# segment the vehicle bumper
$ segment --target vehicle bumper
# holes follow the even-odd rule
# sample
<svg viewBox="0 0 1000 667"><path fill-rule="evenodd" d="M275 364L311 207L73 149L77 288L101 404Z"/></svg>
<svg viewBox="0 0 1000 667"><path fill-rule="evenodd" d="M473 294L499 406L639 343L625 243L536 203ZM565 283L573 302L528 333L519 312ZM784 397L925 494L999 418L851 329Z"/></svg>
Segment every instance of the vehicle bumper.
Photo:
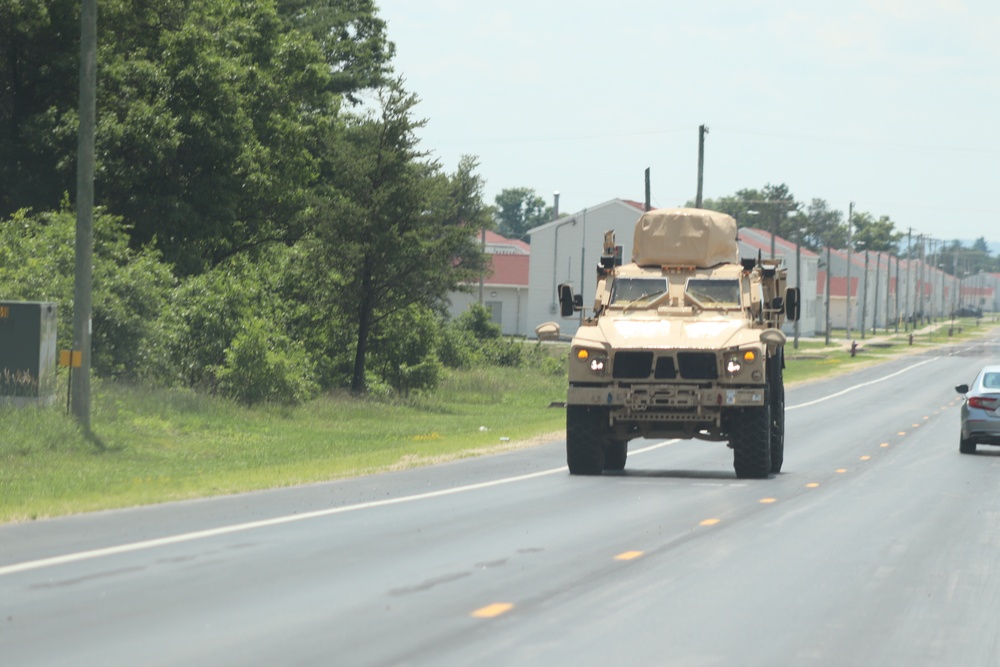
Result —
<svg viewBox="0 0 1000 667"><path fill-rule="evenodd" d="M604 406L614 408L626 408L629 412L640 413L652 410L715 411L725 407L748 407L765 405L765 386L739 387L718 387L704 388L682 385L645 385L622 387L612 385L600 386L569 386L567 397L567 405Z"/></svg>

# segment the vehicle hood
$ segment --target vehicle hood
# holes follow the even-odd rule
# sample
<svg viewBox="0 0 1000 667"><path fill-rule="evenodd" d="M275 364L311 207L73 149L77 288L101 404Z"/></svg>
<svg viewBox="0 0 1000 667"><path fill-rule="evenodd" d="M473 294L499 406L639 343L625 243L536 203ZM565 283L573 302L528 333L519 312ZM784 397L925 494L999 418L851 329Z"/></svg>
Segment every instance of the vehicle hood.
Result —
<svg viewBox="0 0 1000 667"><path fill-rule="evenodd" d="M665 349L670 348L715 350L756 343L761 340L761 330L752 328L750 322L741 317L704 316L685 318L657 318L609 314L599 319L595 325L580 328L574 339L574 344L600 345L609 349Z"/></svg>

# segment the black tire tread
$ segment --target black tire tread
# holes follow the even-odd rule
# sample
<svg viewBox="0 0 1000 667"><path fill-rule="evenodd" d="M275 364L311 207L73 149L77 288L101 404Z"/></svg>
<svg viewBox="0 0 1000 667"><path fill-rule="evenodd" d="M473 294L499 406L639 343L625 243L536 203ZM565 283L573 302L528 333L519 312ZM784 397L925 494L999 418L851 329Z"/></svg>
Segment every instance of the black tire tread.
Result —
<svg viewBox="0 0 1000 667"><path fill-rule="evenodd" d="M597 407L567 405L566 447L569 472L573 475L601 475L604 469L605 459L602 438L602 421L605 411Z"/></svg>
<svg viewBox="0 0 1000 667"><path fill-rule="evenodd" d="M768 477L771 472L771 449L770 445L771 425L769 396L762 407L741 408L732 416L730 437L734 453L734 468L738 478L747 479L763 479Z"/></svg>
<svg viewBox="0 0 1000 667"><path fill-rule="evenodd" d="M604 470L611 471L620 471L624 470L627 459L627 441L623 440L614 440L606 445L604 455Z"/></svg>

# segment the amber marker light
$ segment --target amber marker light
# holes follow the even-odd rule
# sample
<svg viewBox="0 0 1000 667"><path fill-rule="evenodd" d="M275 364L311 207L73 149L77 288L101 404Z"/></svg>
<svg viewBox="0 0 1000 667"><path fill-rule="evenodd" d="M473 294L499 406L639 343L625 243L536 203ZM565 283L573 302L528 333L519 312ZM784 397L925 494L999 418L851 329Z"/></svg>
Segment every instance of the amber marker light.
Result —
<svg viewBox="0 0 1000 667"><path fill-rule="evenodd" d="M751 350L746 350L743 355L743 359L747 362L753 362L756 357L755 353Z"/></svg>
<svg viewBox="0 0 1000 667"><path fill-rule="evenodd" d="M581 349L577 351L577 355L578 359L583 360L585 360L589 358L589 354L588 350L584 349Z"/></svg>

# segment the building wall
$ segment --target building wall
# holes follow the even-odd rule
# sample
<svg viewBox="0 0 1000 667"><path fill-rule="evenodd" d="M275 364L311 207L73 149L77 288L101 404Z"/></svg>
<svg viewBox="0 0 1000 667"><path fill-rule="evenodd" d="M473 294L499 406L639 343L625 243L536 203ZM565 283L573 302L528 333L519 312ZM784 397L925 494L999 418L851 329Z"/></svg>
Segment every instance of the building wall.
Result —
<svg viewBox="0 0 1000 667"><path fill-rule="evenodd" d="M607 230L614 230L617 244L623 246L623 259L628 262L631 257L634 228L642 212L639 208L622 200L613 200L566 216L530 231L531 246L527 318L527 330L530 337L538 325L550 321L558 322L563 336L573 336L579 327L579 315L566 320L560 317L558 300L556 292L558 284L568 282L572 284L576 293L582 294L586 314L590 315L594 303L596 284L596 268L602 252L604 235Z"/></svg>
<svg viewBox="0 0 1000 667"><path fill-rule="evenodd" d="M527 327L528 288L521 286L495 286L485 285L483 296L483 305L493 313L494 321L500 325L504 335L513 336L528 336L534 332ZM466 311L474 304L479 304L478 287L474 287L472 293L454 292L449 294L450 304L449 313L452 318L456 318Z"/></svg>

